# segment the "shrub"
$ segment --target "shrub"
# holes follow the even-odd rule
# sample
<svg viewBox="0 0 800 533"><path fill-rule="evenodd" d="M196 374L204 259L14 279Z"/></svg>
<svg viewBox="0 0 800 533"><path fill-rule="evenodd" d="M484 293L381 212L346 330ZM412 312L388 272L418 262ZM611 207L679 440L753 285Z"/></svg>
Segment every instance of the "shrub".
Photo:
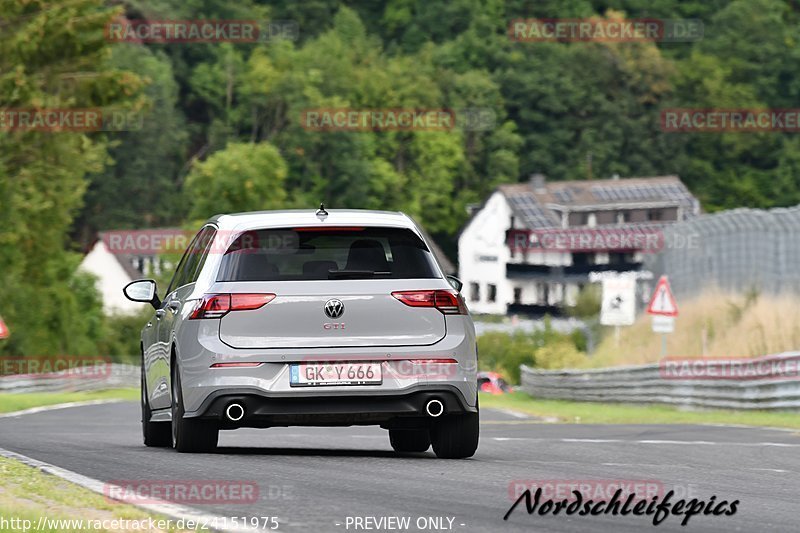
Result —
<svg viewBox="0 0 800 533"><path fill-rule="evenodd" d="M549 319L545 319L544 328L531 333L521 332L508 333L496 332L487 332L478 338L479 358L479 366L480 370L496 371L502 374L509 382L520 383L520 365L552 369L579 366L585 362L586 357L579 349L585 345L585 336L580 332L565 334L552 330Z"/></svg>
<svg viewBox="0 0 800 533"><path fill-rule="evenodd" d="M146 322L152 318L153 310L150 306L143 306L142 311L135 315L118 315L106 317L104 326L105 335L99 346L100 355L109 356L115 362L139 364L140 360L140 333Z"/></svg>

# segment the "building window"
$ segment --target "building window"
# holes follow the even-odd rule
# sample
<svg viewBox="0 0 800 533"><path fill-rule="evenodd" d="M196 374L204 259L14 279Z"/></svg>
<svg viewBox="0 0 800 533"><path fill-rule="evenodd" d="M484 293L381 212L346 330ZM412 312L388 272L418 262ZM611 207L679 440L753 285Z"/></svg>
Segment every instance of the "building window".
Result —
<svg viewBox="0 0 800 533"><path fill-rule="evenodd" d="M572 252L572 266L586 266L590 265L594 263L594 254L588 253Z"/></svg>
<svg viewBox="0 0 800 533"><path fill-rule="evenodd" d="M616 220L618 224L620 224L630 222L631 217L629 211L621 211L617 212Z"/></svg>
<svg viewBox="0 0 800 533"><path fill-rule="evenodd" d="M550 300L549 295L549 287L547 283L541 282L537 284L537 302L541 305L548 305Z"/></svg>
<svg viewBox="0 0 800 533"><path fill-rule="evenodd" d="M513 300L514 304L521 304L522 288L519 287L515 287L513 291Z"/></svg>
<svg viewBox="0 0 800 533"><path fill-rule="evenodd" d="M471 282L470 285L470 297L471 301L480 301L480 285L476 282Z"/></svg>
<svg viewBox="0 0 800 533"><path fill-rule="evenodd" d="M488 302L496 302L497 288L495 284L488 284L487 289L487 298Z"/></svg>
<svg viewBox="0 0 800 533"><path fill-rule="evenodd" d="M652 209L647 211L647 217L649 221L658 221L662 220L662 211L657 209Z"/></svg>
<svg viewBox="0 0 800 533"><path fill-rule="evenodd" d="M634 254L625 252L613 252L609 254L609 264L616 265L624 265L628 266L634 262Z"/></svg>

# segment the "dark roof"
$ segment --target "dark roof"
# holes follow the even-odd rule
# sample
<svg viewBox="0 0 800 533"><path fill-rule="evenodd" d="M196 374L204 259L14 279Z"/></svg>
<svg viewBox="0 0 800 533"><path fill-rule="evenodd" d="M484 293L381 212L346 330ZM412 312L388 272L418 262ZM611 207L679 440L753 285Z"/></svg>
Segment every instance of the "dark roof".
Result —
<svg viewBox="0 0 800 533"><path fill-rule="evenodd" d="M141 256L122 254L115 254L115 257L127 274L134 280L142 278L144 276L143 272L137 269L134 265L134 261L141 266Z"/></svg>
<svg viewBox="0 0 800 533"><path fill-rule="evenodd" d="M430 246L431 251L438 261L445 273L449 275L457 275L457 270L454 264L447 256L438 244L425 230L421 230L424 234L425 238Z"/></svg>
<svg viewBox="0 0 800 533"><path fill-rule="evenodd" d="M550 227L558 227L561 223L561 211L593 211L671 206L682 207L685 219L695 216L700 212L698 201L677 176L662 176L657 177L548 182L540 182L538 186L531 182L498 186L500 191L504 194L515 214L524 225L531 228Z"/></svg>
<svg viewBox="0 0 800 533"><path fill-rule="evenodd" d="M108 235L118 232L133 232L140 231L157 233L158 232L170 232L175 233L183 231L181 228L172 227L168 228L146 228L131 230L117 230L99 231L93 247L98 242L103 242L109 252L117 261L129 277L134 280L144 277L142 261L146 258L155 258L158 254L153 251L140 251L136 253L124 253L108 250Z"/></svg>

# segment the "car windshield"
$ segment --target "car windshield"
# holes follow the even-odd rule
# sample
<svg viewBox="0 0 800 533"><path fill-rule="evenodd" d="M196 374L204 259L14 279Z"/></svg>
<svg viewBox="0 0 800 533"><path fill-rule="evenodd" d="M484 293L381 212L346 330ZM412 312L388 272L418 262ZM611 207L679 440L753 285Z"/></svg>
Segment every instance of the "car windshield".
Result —
<svg viewBox="0 0 800 533"><path fill-rule="evenodd" d="M387 278L394 279L438 278L432 255L422 240L410 230L402 228L362 227L303 227L254 230L243 233L231 245L225 254L217 277L218 281L277 281Z"/></svg>

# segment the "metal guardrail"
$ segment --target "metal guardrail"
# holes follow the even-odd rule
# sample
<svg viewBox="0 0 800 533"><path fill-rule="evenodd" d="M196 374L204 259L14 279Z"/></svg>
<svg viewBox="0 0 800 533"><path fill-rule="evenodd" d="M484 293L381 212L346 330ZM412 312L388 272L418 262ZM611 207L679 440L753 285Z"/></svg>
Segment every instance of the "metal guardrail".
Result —
<svg viewBox="0 0 800 533"><path fill-rule="evenodd" d="M522 365L521 370L521 389L535 397L579 401L648 404L663 404L694 408L707 408L793 410L800 410L800 351L746 360L720 360L719 364L739 377L727 377L682 379L673 375L665 363L597 369L538 370ZM758 369L755 378L747 369Z"/></svg>
<svg viewBox="0 0 800 533"><path fill-rule="evenodd" d="M109 364L90 368L83 371L73 370L37 375L30 374L24 375L12 375L0 377L0 393L49 392L76 391L87 391L120 388L138 387L140 383L140 366L121 364Z"/></svg>
<svg viewBox="0 0 800 533"><path fill-rule="evenodd" d="M540 370L521 366L522 390L535 397L580 401L648 404L662 404L698 408L765 409L800 410L800 351L748 360L720 362L727 370L747 377L747 365L758 364L763 371L758 373L758 378L677 379L670 376L665 364L653 364L597 369ZM111 364L102 372L93 371L83 374L73 371L34 376L0 376L0 392L8 393L39 392L84 391L133 387L139 387L140 369L137 365Z"/></svg>

